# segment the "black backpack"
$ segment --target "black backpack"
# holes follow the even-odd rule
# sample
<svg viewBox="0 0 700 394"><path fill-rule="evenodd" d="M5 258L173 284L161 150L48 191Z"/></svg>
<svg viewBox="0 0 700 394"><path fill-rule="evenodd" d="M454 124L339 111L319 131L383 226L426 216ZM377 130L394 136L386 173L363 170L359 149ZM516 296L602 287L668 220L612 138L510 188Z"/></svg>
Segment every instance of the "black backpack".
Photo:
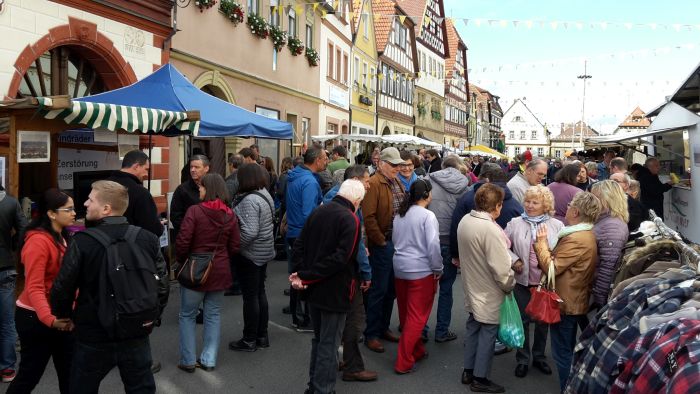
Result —
<svg viewBox="0 0 700 394"><path fill-rule="evenodd" d="M130 224L124 236L114 239L98 228L90 228L83 232L95 239L106 248L107 261L100 270L99 281L99 293L97 298L98 318L102 326L107 332L110 339L117 340L139 338L149 335L160 313L160 307L158 293L159 278L154 260L145 254L136 243L138 232L142 229Z"/></svg>

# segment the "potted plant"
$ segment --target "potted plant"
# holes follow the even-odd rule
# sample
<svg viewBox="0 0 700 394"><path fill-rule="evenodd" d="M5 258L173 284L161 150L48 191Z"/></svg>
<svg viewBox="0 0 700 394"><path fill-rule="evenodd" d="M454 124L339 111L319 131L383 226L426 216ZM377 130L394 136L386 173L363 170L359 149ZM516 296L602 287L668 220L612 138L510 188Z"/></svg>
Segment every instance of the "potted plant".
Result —
<svg viewBox="0 0 700 394"><path fill-rule="evenodd" d="M195 2L195 6L197 6L200 10L201 13L205 9L207 9L212 7L216 4L217 0L196 0Z"/></svg>
<svg viewBox="0 0 700 394"><path fill-rule="evenodd" d="M267 23L262 17L255 14L249 14L247 19L247 23L252 33L262 39L266 39L269 35L269 28Z"/></svg>
<svg viewBox="0 0 700 394"><path fill-rule="evenodd" d="M221 0L219 7L219 11L223 14L235 25L244 21L244 12L241 5L233 0Z"/></svg>
<svg viewBox="0 0 700 394"><path fill-rule="evenodd" d="M285 46L287 37L287 33L282 30L279 26L269 25L269 33L274 46L277 52L281 51L284 46Z"/></svg>
<svg viewBox="0 0 700 394"><path fill-rule="evenodd" d="M425 116L427 112L426 105L423 103L418 103L417 106L418 113L421 117Z"/></svg>
<svg viewBox="0 0 700 394"><path fill-rule="evenodd" d="M314 48L307 47L306 50L305 55L307 59L310 66L318 66L319 58L318 52L313 49Z"/></svg>
<svg viewBox="0 0 700 394"><path fill-rule="evenodd" d="M292 55L296 56L301 55L304 51L304 44L303 46L301 40L295 37L290 36L288 39L288 47Z"/></svg>
<svg viewBox="0 0 700 394"><path fill-rule="evenodd" d="M441 120L441 113L439 111L433 110L432 109L431 114L432 118L436 120Z"/></svg>

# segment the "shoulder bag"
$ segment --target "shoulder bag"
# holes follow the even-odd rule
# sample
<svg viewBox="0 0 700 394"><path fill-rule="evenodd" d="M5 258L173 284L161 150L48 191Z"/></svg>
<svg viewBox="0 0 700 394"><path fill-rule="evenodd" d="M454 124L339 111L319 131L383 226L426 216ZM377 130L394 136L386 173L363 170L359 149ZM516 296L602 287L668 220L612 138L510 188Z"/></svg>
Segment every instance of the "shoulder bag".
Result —
<svg viewBox="0 0 700 394"><path fill-rule="evenodd" d="M542 276L539 286L530 288L531 298L524 312L534 321L547 324L553 324L561 322L559 304L563 302L559 296L555 293L555 275L554 260L551 260L549 265L547 274Z"/></svg>
<svg viewBox="0 0 700 394"><path fill-rule="evenodd" d="M176 268L175 273L178 282L183 286L189 288L196 288L205 284L208 278L212 268L214 258L218 252L222 234L226 231L220 231L218 236L215 250L212 252L195 252L191 253L183 264ZM229 219L224 225L224 226L230 222Z"/></svg>

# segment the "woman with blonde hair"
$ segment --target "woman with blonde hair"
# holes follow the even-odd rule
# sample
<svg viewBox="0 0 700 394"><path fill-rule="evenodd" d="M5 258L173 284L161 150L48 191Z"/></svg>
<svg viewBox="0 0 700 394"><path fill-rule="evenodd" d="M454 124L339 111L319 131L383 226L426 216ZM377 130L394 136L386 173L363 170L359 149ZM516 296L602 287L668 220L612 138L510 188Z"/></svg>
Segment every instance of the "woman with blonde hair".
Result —
<svg viewBox="0 0 700 394"><path fill-rule="evenodd" d="M537 286L540 282L542 275L534 248L538 226L546 226L548 230L548 242L551 249L557 244L557 235L564 226L562 222L554 218L554 196L548 188L542 185L537 185L526 189L524 196L524 211L521 216L513 219L508 223L505 231L511 242L510 254L516 281L514 292L526 333L523 348L517 349L515 375L522 378L527 375L530 362L538 369L548 376L553 372L546 362L545 350L549 326L543 323L535 323L534 338L531 350L529 338L529 329L530 319L525 310L531 298L530 288Z"/></svg>
<svg viewBox="0 0 700 394"><path fill-rule="evenodd" d="M629 234L627 223L629 221L628 200L622 188L616 181L606 180L594 184L590 190L601 202L601 214L594 226L597 242L599 260L596 271L596 277L593 288L593 307L598 308L606 303L610 291L610 287L616 266L622 254L622 250L626 244Z"/></svg>
<svg viewBox="0 0 700 394"><path fill-rule="evenodd" d="M576 340L577 328L587 323L586 315L589 309L589 300L597 259L598 261L596 238L593 232L593 225L597 220L601 210L599 199L589 192L580 192L574 197L567 206L565 218L569 224L557 233L558 241L554 250L550 246L547 226L538 226L535 248L540 269L546 273L550 264L554 264L556 276L556 291L563 301L560 305L561 322L550 325L551 352L556 364L562 392L568 378Z"/></svg>

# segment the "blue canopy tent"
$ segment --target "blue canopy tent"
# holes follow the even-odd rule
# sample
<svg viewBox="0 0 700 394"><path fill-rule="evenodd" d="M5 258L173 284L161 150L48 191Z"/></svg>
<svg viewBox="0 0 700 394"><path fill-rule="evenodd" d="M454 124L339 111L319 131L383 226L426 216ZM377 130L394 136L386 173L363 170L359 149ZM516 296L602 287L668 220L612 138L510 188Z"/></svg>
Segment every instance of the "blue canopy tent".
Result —
<svg viewBox="0 0 700 394"><path fill-rule="evenodd" d="M172 64L166 64L152 74L133 84L126 87L90 96L80 98L75 101L135 106L182 112L190 110L199 110L201 115L198 136L203 137L237 137L246 138L253 137L286 140L291 140L293 136L293 129L291 124L254 113L205 93L193 85Z"/></svg>

